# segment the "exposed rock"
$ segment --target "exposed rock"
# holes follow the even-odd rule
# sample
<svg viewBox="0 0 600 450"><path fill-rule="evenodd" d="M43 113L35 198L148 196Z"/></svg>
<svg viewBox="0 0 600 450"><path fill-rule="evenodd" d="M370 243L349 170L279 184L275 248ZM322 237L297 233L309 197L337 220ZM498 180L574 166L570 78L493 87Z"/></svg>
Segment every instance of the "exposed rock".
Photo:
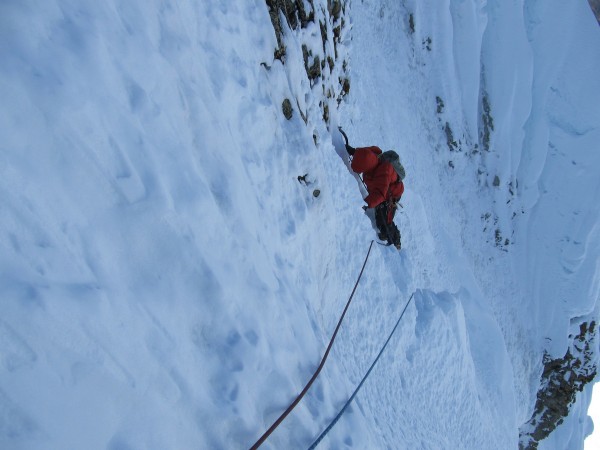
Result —
<svg viewBox="0 0 600 450"><path fill-rule="evenodd" d="M448 122L445 123L444 131L446 135L447 145L450 151L454 151L458 149L458 144L455 140L453 134L453 132Z"/></svg>
<svg viewBox="0 0 600 450"><path fill-rule="evenodd" d="M328 0L328 7L330 15L336 20L339 19L342 12L342 4L340 0Z"/></svg>
<svg viewBox="0 0 600 450"><path fill-rule="evenodd" d="M329 124L329 107L326 103L322 105L323 115L323 119L325 123Z"/></svg>
<svg viewBox="0 0 600 450"><path fill-rule="evenodd" d="M422 43L423 44L423 48L427 50L428 51L432 51L432 38L430 37L425 38Z"/></svg>
<svg viewBox="0 0 600 450"><path fill-rule="evenodd" d="M501 230L497 228L495 231L495 244L497 247L502 245L502 237Z"/></svg>
<svg viewBox="0 0 600 450"><path fill-rule="evenodd" d="M282 109L284 116L287 120L291 120L293 113L293 109L290 100L286 98L283 102L282 105Z"/></svg>
<svg viewBox="0 0 600 450"><path fill-rule="evenodd" d="M342 50L345 28L345 17L347 0L328 0L326 4L321 3L315 8L314 0L265 0L277 39L277 47L274 51L274 58L280 60L288 71L296 67L295 62L292 66L286 60L291 54L296 55L301 52L306 73L311 89L316 96L322 96L318 103L319 111L303 102L301 107L297 97L295 110L299 113L306 124L323 120L328 126L333 107L341 103L350 90L350 81L348 75L347 51ZM287 103L282 106L287 119L292 111ZM317 24L321 40L312 39ZM298 87L292 85L292 93ZM268 71L269 66L264 62L264 66Z"/></svg>
<svg viewBox="0 0 600 450"><path fill-rule="evenodd" d="M481 142L484 150L488 151L490 150L491 134L494 129L494 125L493 118L491 115L491 108L488 97L487 92L482 95L482 106L483 112L481 118L482 120L483 130L481 134Z"/></svg>
<svg viewBox="0 0 600 450"><path fill-rule="evenodd" d="M326 52L326 44L328 40L328 36L327 25L325 24L321 21L319 21L320 32L321 34L321 39L323 47L322 46L323 54L327 53Z"/></svg>
<svg viewBox="0 0 600 450"><path fill-rule="evenodd" d="M409 16L409 29L411 34L414 34L415 32L415 26L414 15L411 13Z"/></svg>
<svg viewBox="0 0 600 450"><path fill-rule="evenodd" d="M552 359L545 353L544 358L544 368L533 416L521 429L520 438L520 450L534 450L538 448L539 442L548 436L556 427L560 425L569 413L570 407L575 401L577 392L582 391L584 386L593 380L597 372L596 357L596 322L593 321L589 323L585 322L581 324L579 334L575 337L564 358Z"/></svg>
<svg viewBox="0 0 600 450"><path fill-rule="evenodd" d="M314 20L314 8L312 0L309 0L311 10L306 12L304 1L300 0L265 0L268 7L270 16L276 35L278 46L274 53L276 59L283 60L286 53L286 49L283 40L283 31L280 18L280 14L284 15L290 28L295 29L299 27L305 28L308 24Z"/></svg>
<svg viewBox="0 0 600 450"><path fill-rule="evenodd" d="M346 95L349 93L350 89L350 82L348 78L340 78L340 83L342 86L342 96Z"/></svg>
<svg viewBox="0 0 600 450"><path fill-rule="evenodd" d="M445 106L443 99L438 96L436 96L436 102L437 106L436 110L437 114L442 114Z"/></svg>
<svg viewBox="0 0 600 450"><path fill-rule="evenodd" d="M312 56L312 51L308 49L307 45L303 45L302 47L305 69L309 79L313 81L321 76L321 64L320 59L318 55L314 56L312 64L310 64L310 60Z"/></svg>
<svg viewBox="0 0 600 450"><path fill-rule="evenodd" d="M600 0L589 0L590 7L591 7L600 25Z"/></svg>

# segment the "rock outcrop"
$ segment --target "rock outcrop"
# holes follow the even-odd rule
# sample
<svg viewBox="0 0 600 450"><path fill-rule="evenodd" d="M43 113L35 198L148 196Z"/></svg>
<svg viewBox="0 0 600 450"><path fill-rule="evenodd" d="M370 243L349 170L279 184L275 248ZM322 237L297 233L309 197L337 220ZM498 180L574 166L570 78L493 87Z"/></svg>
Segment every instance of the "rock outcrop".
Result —
<svg viewBox="0 0 600 450"><path fill-rule="evenodd" d="M593 380L597 371L597 338L596 321L581 323L578 335L572 337L572 344L563 358L551 359L548 354L544 354L544 368L533 416L526 424L521 427L520 438L520 450L533 450L538 448L538 444L563 422L564 418L569 414L570 406L575 402L577 393L583 390L584 386Z"/></svg>

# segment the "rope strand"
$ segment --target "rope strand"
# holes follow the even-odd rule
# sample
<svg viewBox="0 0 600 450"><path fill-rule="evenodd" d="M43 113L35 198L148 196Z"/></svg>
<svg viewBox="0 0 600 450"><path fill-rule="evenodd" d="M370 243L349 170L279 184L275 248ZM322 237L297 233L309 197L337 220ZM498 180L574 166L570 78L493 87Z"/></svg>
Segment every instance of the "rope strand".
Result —
<svg viewBox="0 0 600 450"><path fill-rule="evenodd" d="M390 341L398 326L404 314L414 295L414 292L410 297L393 329L374 361L361 381L349 399L328 426L311 445L308 450L314 450L316 447L335 425L339 419L353 400L370 374L376 364Z"/></svg>
<svg viewBox="0 0 600 450"><path fill-rule="evenodd" d="M337 325L324 355L317 369L302 391L290 405L271 426L257 441L249 450L255 450L259 448L272 433L283 421L296 406L304 396L316 379L323 367L332 347L333 343L353 297L363 273L369 257L374 241L372 240L357 280Z"/></svg>

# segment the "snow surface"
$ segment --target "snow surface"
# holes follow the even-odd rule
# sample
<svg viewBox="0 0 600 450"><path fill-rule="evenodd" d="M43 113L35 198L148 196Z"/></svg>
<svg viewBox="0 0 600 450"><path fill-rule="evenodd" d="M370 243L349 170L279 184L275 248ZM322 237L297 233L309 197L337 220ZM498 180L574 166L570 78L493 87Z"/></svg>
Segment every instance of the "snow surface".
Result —
<svg viewBox="0 0 600 450"><path fill-rule="evenodd" d="M345 165L339 134L330 132L319 116L321 85L310 86L302 61L301 44L322 47L319 25L286 31L287 59L285 64L272 59L277 43L265 3L261 0L206 1L0 2L0 449L127 449L249 448L311 379L358 274L374 231L362 210L360 186ZM266 442L264 448L306 448L329 423L357 385L390 332L405 303L414 291L415 298L388 348L349 410L321 444L322 448L508 449L517 447L519 427L531 417L541 371L543 349L562 357L568 345L568 334L586 317L597 318L599 293L600 30L586 2L497 0L352 1L340 57L349 56L350 94L337 110L331 107L331 131L340 123L354 145L377 145L399 151L407 173L404 207L396 219L403 238L402 252L375 245L364 275L324 370L302 402ZM591 386L580 397L570 416L539 448L579 449L590 429L586 413L590 401ZM481 98L488 96L494 125L488 152L483 150ZM449 149L443 126L448 122L461 149ZM280 109L284 98L293 99L294 116L289 122ZM308 173L309 187L298 183L297 176ZM444 101L444 109L436 113L436 96Z"/></svg>

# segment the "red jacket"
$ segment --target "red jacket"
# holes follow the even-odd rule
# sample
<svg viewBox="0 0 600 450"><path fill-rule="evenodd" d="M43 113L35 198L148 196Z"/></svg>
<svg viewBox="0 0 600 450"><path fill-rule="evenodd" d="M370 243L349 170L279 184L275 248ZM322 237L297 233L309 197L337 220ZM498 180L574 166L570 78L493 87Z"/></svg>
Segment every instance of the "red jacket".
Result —
<svg viewBox="0 0 600 450"><path fill-rule="evenodd" d="M369 208L373 208L387 200L391 200L396 201L400 199L404 190L403 182L399 178L391 164L381 160L377 157L383 152L378 146L370 146L372 147L356 148L351 165L352 169L358 173L363 173L363 181L365 182L369 194L365 199Z"/></svg>

